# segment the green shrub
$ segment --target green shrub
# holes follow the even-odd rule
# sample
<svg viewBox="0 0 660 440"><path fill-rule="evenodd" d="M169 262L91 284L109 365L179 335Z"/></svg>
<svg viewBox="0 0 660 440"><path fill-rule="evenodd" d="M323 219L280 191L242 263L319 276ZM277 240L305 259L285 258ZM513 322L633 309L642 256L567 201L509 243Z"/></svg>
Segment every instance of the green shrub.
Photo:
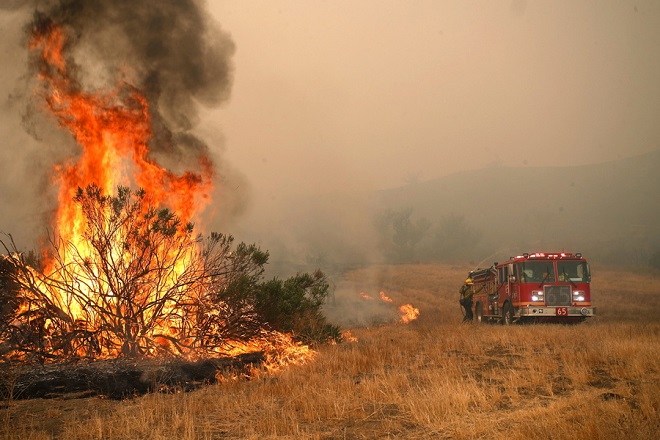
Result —
<svg viewBox="0 0 660 440"><path fill-rule="evenodd" d="M292 332L296 339L308 344L319 343L340 339L339 327L329 324L321 312L321 308L328 294L329 286L326 276L318 269L313 273L300 273L285 280L274 278L259 285L255 292L256 297L255 305L256 311L264 322L274 329L283 332Z"/></svg>

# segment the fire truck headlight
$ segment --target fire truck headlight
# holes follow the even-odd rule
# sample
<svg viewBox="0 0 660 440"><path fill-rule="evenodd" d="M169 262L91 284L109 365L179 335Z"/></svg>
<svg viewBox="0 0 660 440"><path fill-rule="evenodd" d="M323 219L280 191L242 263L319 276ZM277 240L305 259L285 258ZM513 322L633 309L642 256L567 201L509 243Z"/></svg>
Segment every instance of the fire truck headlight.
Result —
<svg viewBox="0 0 660 440"><path fill-rule="evenodd" d="M573 291L573 300L576 301L584 301L584 292L580 291Z"/></svg>
<svg viewBox="0 0 660 440"><path fill-rule="evenodd" d="M536 302L539 301L543 301L544 296L543 295L543 291L537 290L535 290L531 292L532 294L532 301Z"/></svg>

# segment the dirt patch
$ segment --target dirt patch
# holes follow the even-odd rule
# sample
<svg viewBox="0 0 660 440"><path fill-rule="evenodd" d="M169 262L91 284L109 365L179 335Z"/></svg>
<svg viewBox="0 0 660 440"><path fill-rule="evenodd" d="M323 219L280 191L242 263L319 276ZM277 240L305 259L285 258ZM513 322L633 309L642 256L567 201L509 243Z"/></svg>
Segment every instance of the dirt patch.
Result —
<svg viewBox="0 0 660 440"><path fill-rule="evenodd" d="M618 379L614 378L605 368L604 366L598 366L592 370L593 379L587 383L590 386L601 389L608 389L614 387L618 381Z"/></svg>

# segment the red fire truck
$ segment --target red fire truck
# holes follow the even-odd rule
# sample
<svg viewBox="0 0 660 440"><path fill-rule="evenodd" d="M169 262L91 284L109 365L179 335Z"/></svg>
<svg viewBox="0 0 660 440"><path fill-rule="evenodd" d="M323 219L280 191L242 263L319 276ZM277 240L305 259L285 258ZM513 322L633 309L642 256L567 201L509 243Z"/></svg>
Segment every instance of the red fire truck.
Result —
<svg viewBox="0 0 660 440"><path fill-rule="evenodd" d="M476 269L469 274L466 282L471 290L474 309L474 318L477 322L488 321L498 321L506 325L521 320L579 322L595 315L596 309L591 304L590 282L591 278L589 264L580 253L549 253L537 252L511 257L509 261L502 263L494 263L492 267L485 269Z"/></svg>

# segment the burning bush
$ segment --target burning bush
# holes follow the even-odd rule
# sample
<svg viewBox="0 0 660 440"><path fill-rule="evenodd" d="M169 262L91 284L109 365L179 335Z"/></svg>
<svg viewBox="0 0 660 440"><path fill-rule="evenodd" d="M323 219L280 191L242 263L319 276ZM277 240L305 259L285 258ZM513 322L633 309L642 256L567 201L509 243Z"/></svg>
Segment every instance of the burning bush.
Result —
<svg viewBox="0 0 660 440"><path fill-rule="evenodd" d="M306 340L326 338L336 332L318 312L329 288L323 273L297 275L288 280L262 281L268 253L251 244L235 243L231 235L213 233L206 237L195 234L192 223L211 202L217 172L207 146L192 133L198 103L215 104L226 98L231 77L230 58L234 45L225 34L213 32L197 1L180 1L165 5L160 2L113 2L77 0L49 2L38 7L28 30L29 63L35 73L36 104L47 111L50 120L69 133L79 149L78 154L53 166L53 183L58 192L58 204L52 220L52 232L42 265L31 264L10 239L1 242L7 253L0 262L0 359L17 358L42 362L76 358L143 357L173 356L192 357L253 351L288 338L276 330L296 333ZM176 171L155 160L164 158Z"/></svg>
<svg viewBox="0 0 660 440"><path fill-rule="evenodd" d="M254 245L234 244L233 236L215 233L205 238L193 235L193 225L181 222L177 215L166 209L155 209L144 191L133 191L120 187L116 196L103 195L97 185L78 190L75 200L85 219L84 233L76 242L51 239L51 251L43 270L32 267L12 243L3 243L8 254L2 261L3 286L0 301L3 305L3 325L0 329L0 337L5 355L42 361L72 357L198 356L211 353L230 352L235 345L246 343L266 329L292 331L321 327L324 339L332 334L332 327L326 324L319 310L327 294L328 284L323 273L297 275L285 281L275 280L263 282L262 277L268 254Z"/></svg>

